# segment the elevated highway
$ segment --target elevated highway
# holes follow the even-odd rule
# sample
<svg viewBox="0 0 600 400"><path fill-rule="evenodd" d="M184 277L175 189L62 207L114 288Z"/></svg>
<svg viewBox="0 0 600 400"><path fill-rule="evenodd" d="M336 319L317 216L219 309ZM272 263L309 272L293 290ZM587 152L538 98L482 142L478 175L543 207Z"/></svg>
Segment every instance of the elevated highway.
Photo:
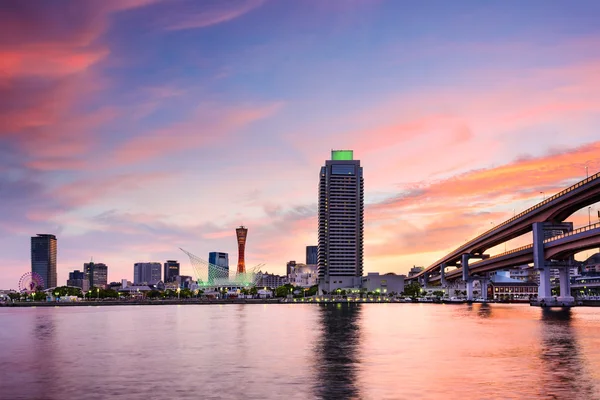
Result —
<svg viewBox="0 0 600 400"><path fill-rule="evenodd" d="M600 247L600 223L588 226L560 235L549 238L544 241L544 256L546 260L566 261L577 252L583 251ZM493 256L481 261L475 262L469 265L469 271L472 277L498 270L517 266L534 262L533 251L533 243L504 253ZM445 280L461 279L463 275L462 266L445 274ZM430 277L429 282L440 282L441 276L439 275Z"/></svg>
<svg viewBox="0 0 600 400"><path fill-rule="evenodd" d="M426 268L419 273L407 279L407 281L414 281L426 276L429 277L433 271L464 262L464 255L475 258L485 258L484 252L488 249L532 231L535 223L549 223L560 224L576 211L594 203L600 201L600 173L596 173L535 205L462 245Z"/></svg>

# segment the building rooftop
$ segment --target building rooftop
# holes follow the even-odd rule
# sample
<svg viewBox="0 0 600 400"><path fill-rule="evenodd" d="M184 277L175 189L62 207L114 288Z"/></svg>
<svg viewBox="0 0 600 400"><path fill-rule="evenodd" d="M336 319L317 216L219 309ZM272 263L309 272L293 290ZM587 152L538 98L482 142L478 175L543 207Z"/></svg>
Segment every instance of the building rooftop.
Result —
<svg viewBox="0 0 600 400"><path fill-rule="evenodd" d="M331 153L331 160L338 161L349 161L353 160L353 150L332 150Z"/></svg>

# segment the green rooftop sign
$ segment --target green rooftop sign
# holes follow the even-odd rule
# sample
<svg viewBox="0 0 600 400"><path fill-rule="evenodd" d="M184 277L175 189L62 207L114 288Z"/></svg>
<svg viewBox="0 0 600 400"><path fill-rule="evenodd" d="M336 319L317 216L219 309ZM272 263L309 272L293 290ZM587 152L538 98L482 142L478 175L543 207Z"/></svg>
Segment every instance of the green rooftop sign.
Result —
<svg viewBox="0 0 600 400"><path fill-rule="evenodd" d="M353 160L353 150L332 150L331 155L331 160L339 161L344 160Z"/></svg>

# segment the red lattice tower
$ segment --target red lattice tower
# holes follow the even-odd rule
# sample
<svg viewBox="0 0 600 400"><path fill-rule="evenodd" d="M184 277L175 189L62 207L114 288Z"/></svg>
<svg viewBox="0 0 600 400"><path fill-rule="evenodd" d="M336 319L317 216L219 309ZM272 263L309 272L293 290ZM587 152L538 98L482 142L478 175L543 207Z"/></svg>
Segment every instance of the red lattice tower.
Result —
<svg viewBox="0 0 600 400"><path fill-rule="evenodd" d="M247 236L248 229L243 226L239 226L241 227L236 228L236 232L238 244L238 258L237 273L242 274L246 272L245 265L245 247Z"/></svg>

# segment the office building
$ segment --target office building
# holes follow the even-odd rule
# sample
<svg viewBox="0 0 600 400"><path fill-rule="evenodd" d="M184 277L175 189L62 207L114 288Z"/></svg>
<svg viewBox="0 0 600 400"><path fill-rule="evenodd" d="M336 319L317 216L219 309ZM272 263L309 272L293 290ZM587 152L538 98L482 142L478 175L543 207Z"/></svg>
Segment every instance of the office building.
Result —
<svg viewBox="0 0 600 400"><path fill-rule="evenodd" d="M67 281L67 286L77 287L81 288L83 292L87 292L89 290L90 286L89 278L85 272L77 270L69 273L69 278Z"/></svg>
<svg viewBox="0 0 600 400"><path fill-rule="evenodd" d="M236 233L238 245L238 258L237 273L242 274L246 272L245 267L245 247L247 236L248 229L243 226L239 226L241 227L236 228Z"/></svg>
<svg viewBox="0 0 600 400"><path fill-rule="evenodd" d="M47 234L39 234L36 236L31 238L31 271L40 275L44 283L44 288L52 288L57 286L57 240L55 235Z"/></svg>
<svg viewBox="0 0 600 400"><path fill-rule="evenodd" d="M182 289L191 289L191 287L194 282L193 278L190 276L177 276L176 279L177 286Z"/></svg>
<svg viewBox="0 0 600 400"><path fill-rule="evenodd" d="M161 264L158 262L141 262L134 264L134 285L142 285L155 284L161 281Z"/></svg>
<svg viewBox="0 0 600 400"><path fill-rule="evenodd" d="M92 262L88 263L84 263L84 271L87 276L89 280L89 284L90 288L96 287L99 288L106 288L108 281L108 267L103 263L97 263Z"/></svg>
<svg viewBox="0 0 600 400"><path fill-rule="evenodd" d="M286 267L286 275L289 276L292 272L295 266L297 265L295 261L292 260L292 261L287 262Z"/></svg>
<svg viewBox="0 0 600 400"><path fill-rule="evenodd" d="M318 261L318 246L306 246L306 265L317 265Z"/></svg>
<svg viewBox="0 0 600 400"><path fill-rule="evenodd" d="M360 288L363 269L364 197L363 171L359 160L353 160L353 150L332 150L331 159L326 161L320 172L318 212L318 269L319 291L330 292L339 288Z"/></svg>
<svg viewBox="0 0 600 400"><path fill-rule="evenodd" d="M216 278L217 282L220 279L229 279L229 266L228 253L220 252L210 252L209 255L208 278L208 284L214 284Z"/></svg>
<svg viewBox="0 0 600 400"><path fill-rule="evenodd" d="M164 264L164 266L163 279L165 283L170 282L174 282L176 277L180 275L180 265L177 260L167 260Z"/></svg>

